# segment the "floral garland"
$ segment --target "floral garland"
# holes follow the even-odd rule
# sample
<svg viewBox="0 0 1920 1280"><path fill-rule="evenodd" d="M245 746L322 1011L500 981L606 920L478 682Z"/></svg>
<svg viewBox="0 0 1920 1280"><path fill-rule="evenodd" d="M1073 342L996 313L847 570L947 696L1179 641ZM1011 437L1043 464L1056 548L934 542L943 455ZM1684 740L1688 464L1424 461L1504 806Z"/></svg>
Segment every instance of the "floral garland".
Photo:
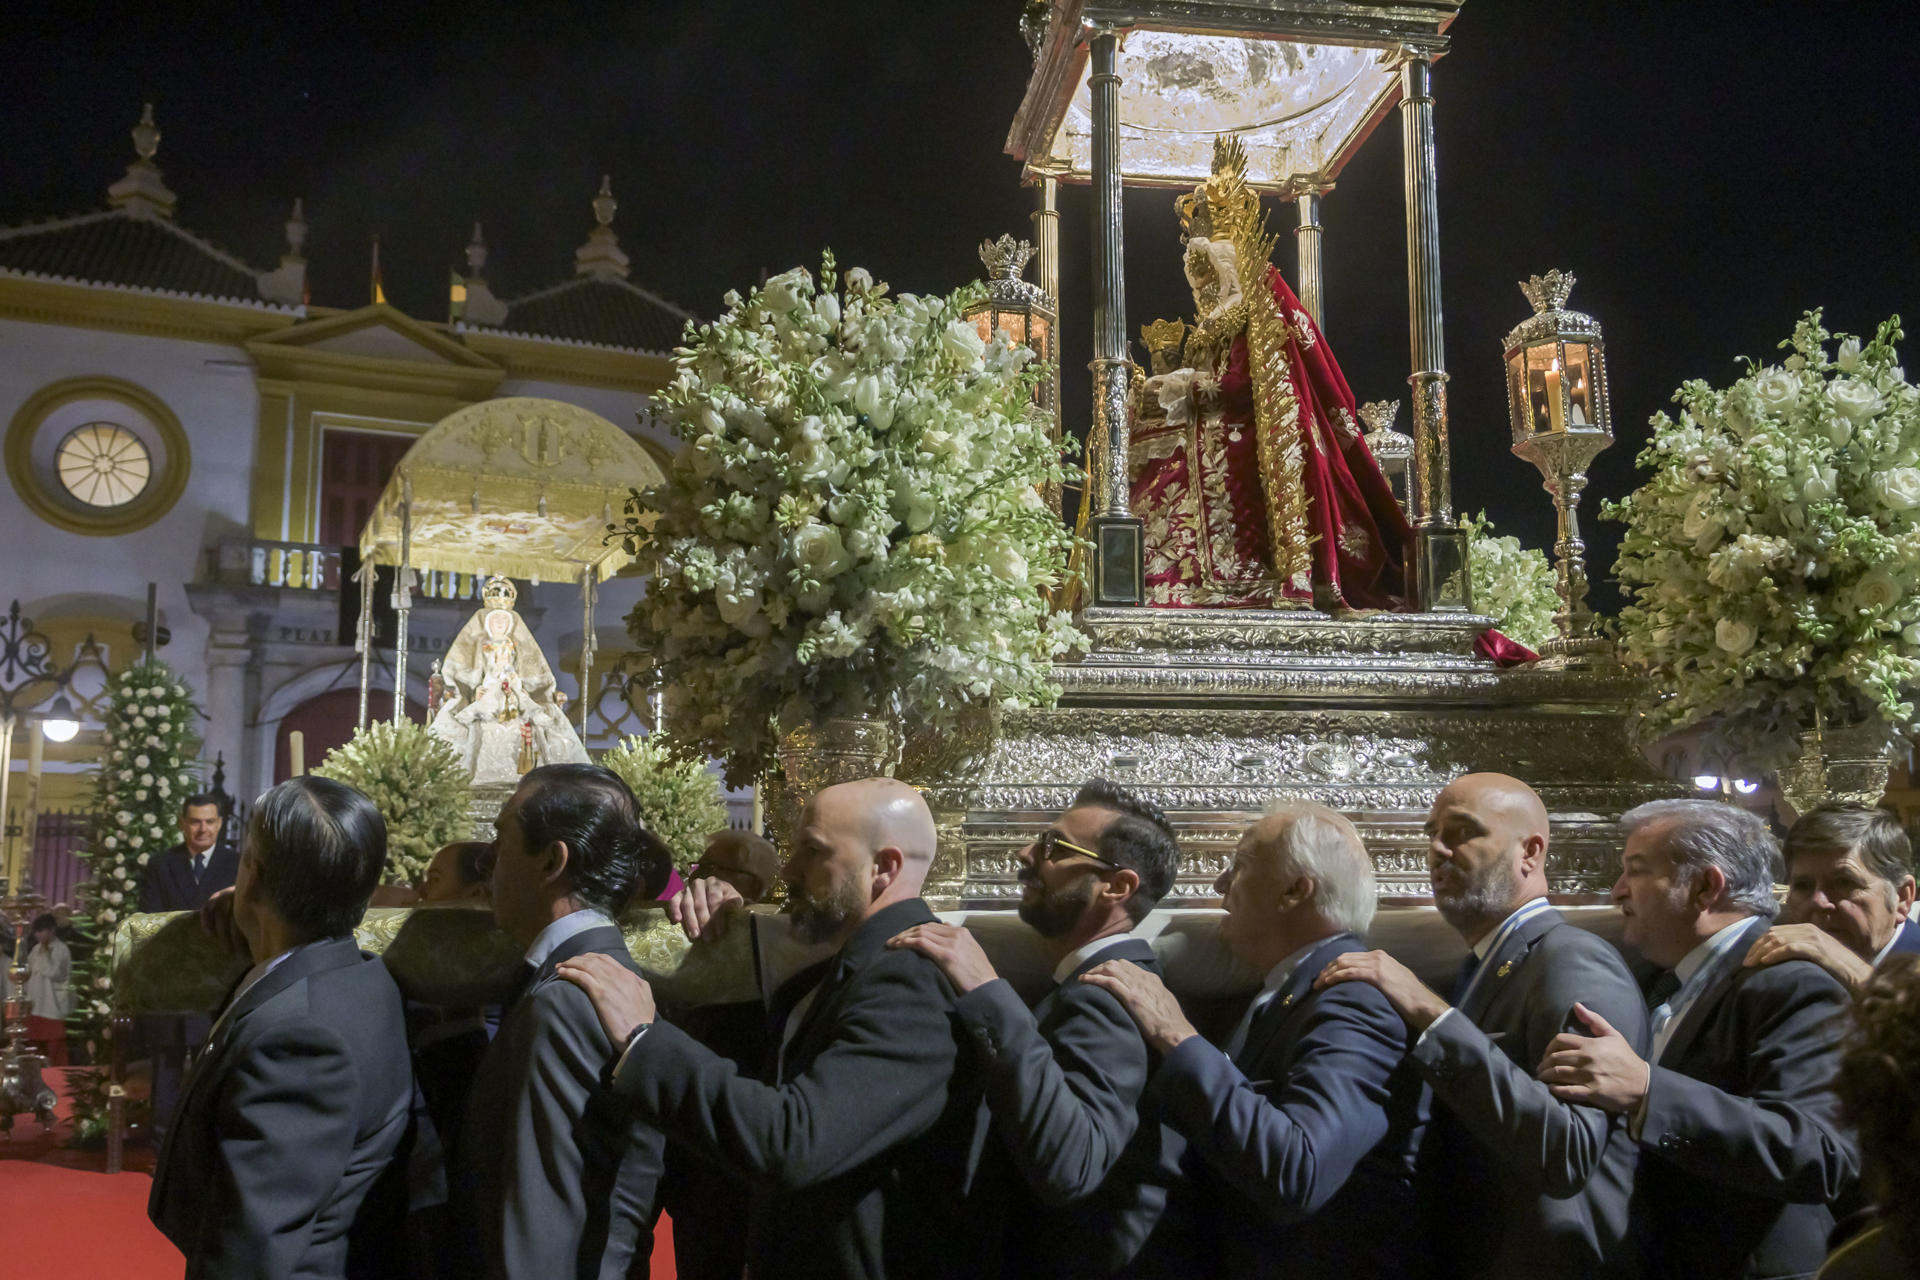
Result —
<svg viewBox="0 0 1920 1280"><path fill-rule="evenodd" d="M1459 525L1468 535L1472 599L1476 611L1495 618L1500 632L1536 651L1556 633L1554 614L1559 607L1555 572L1542 551L1523 547L1514 536L1497 536L1484 511L1473 517L1461 516Z"/></svg>
<svg viewBox="0 0 1920 1280"><path fill-rule="evenodd" d="M1050 661L1085 640L1041 593L1062 581L1073 540L1039 496L1042 485L1062 480L1059 456L1032 396L1046 370L1000 333L985 341L962 312L980 286L943 298L888 294L864 269L849 270L841 288L829 254L818 282L805 268L785 272L745 297L729 292L721 319L693 330L675 357L679 376L660 398L663 415L688 446L675 457L666 483L628 501L626 526L613 528L650 579L649 594L628 617L630 632L664 677L671 742L682 754L725 760L730 782L748 781L770 760L779 729L827 717L884 713L939 731L970 702L1048 703L1058 696Z"/></svg>
<svg viewBox="0 0 1920 1280"><path fill-rule="evenodd" d="M75 1007L68 1020L96 1064L106 1061L112 1034L113 974L111 937L122 917L137 910L140 886L151 857L176 844L179 806L196 788L200 740L194 729L199 713L188 687L163 662L140 663L114 678L110 685L102 755L95 768L91 807L95 816L95 841L81 854L93 872L82 893L84 935L90 944L75 983ZM103 1071L73 1073L75 1141L93 1141L103 1136L107 1125L107 1083Z"/></svg>
<svg viewBox="0 0 1920 1280"><path fill-rule="evenodd" d="M1882 324L1871 342L1827 332L1816 309L1797 325L1780 365L1755 364L1723 391L1693 380L1674 395L1683 411L1653 417L1654 436L1637 461L1653 474L1645 486L1604 512L1628 525L1615 571L1631 599L1618 624L1626 653L1661 679L1668 693L1652 711L1663 728L1716 720L1728 742L1756 767L1777 767L1795 754L1797 733L1820 713L1830 724L1876 719L1911 733L1915 718L1912 690L1920 673L1920 392L1905 379L1894 345L1902 336L1897 316Z"/></svg>
<svg viewBox="0 0 1920 1280"><path fill-rule="evenodd" d="M646 826L670 847L677 865L683 872L702 855L709 836L727 826L727 813L719 780L704 761L676 759L657 738L632 736L604 754L598 762L618 775L633 791Z"/></svg>

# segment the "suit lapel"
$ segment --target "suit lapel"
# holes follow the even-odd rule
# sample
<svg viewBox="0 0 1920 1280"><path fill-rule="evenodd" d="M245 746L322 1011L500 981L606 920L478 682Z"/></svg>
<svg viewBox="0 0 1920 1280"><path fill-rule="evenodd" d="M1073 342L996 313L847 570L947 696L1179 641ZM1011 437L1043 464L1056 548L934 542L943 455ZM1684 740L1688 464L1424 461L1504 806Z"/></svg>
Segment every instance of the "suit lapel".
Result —
<svg viewBox="0 0 1920 1280"><path fill-rule="evenodd" d="M1516 926L1498 946L1485 957L1465 1000L1459 1006L1461 1013L1478 1027L1489 1008L1509 985L1514 974L1522 967L1541 937L1564 922L1564 917L1556 910L1549 908L1538 911Z"/></svg>
<svg viewBox="0 0 1920 1280"><path fill-rule="evenodd" d="M1256 1062L1273 1041L1305 1008L1314 980L1325 966L1339 955L1365 948L1352 933L1341 933L1324 939L1300 959L1266 1008L1257 1016L1235 1064Z"/></svg>
<svg viewBox="0 0 1920 1280"><path fill-rule="evenodd" d="M777 1063L777 1082L789 1079L788 1062L799 1058L809 1062L818 1050L810 1046L823 1027L832 1026L826 1011L836 1003L840 992L871 957L881 951L889 938L914 925L934 922L936 918L921 898L896 903L869 917L825 966L824 975L807 998L807 1006L792 1036L784 1038Z"/></svg>
<svg viewBox="0 0 1920 1280"><path fill-rule="evenodd" d="M1920 926L1910 920L1902 922L1895 935L1890 954L1920 953Z"/></svg>
<svg viewBox="0 0 1920 1280"><path fill-rule="evenodd" d="M1713 1009L1725 996L1742 971L1745 955L1760 932L1764 932L1771 922L1764 917L1755 917L1728 946L1709 962L1710 972L1700 975L1702 983L1698 994L1679 1015L1680 1020L1658 1057L1660 1062L1677 1061L1698 1035Z"/></svg>

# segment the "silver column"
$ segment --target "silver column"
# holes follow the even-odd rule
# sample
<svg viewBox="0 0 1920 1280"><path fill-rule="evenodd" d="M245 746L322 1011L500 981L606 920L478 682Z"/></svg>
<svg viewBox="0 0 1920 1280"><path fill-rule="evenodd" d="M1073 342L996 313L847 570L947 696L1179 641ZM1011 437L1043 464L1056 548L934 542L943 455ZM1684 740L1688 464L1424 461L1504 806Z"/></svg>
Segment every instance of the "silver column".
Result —
<svg viewBox="0 0 1920 1280"><path fill-rule="evenodd" d="M372 559L366 558L362 562L355 576L360 585L360 609L356 632L356 647L360 657L357 730L366 729L368 722L371 660L372 656L372 617L374 602L374 591L377 569Z"/></svg>
<svg viewBox="0 0 1920 1280"><path fill-rule="evenodd" d="M1295 198L1299 221L1295 229L1298 261L1298 295L1311 318L1324 332L1321 205L1328 187L1308 186L1300 189Z"/></svg>
<svg viewBox="0 0 1920 1280"><path fill-rule="evenodd" d="M1091 32L1092 184L1094 235L1093 361L1093 435L1107 440L1103 501L1094 524L1094 603L1098 605L1139 605L1144 591L1143 532L1140 521L1130 514L1128 401L1133 367L1128 355L1123 252L1123 176L1120 153L1119 78L1116 65L1119 34L1114 27L1097 27Z"/></svg>
<svg viewBox="0 0 1920 1280"><path fill-rule="evenodd" d="M1409 487L1410 511L1417 535L1415 595L1421 608L1458 611L1471 608L1464 535L1455 524L1451 500L1446 384L1440 287L1436 163L1429 61L1423 53L1408 52L1401 63L1402 93L1401 111L1409 287L1413 455Z"/></svg>
<svg viewBox="0 0 1920 1280"><path fill-rule="evenodd" d="M587 741L589 713L595 701L592 692L592 662L597 646L594 627L594 619L598 580L596 568L590 565L584 568L581 580L583 612L583 631L580 664L580 732L583 744Z"/></svg>
<svg viewBox="0 0 1920 1280"><path fill-rule="evenodd" d="M406 719L406 708L408 644L408 628L411 605L412 572L410 563L411 541L411 480L403 480L400 557L396 573L393 601L397 616L392 723L397 726Z"/></svg>
<svg viewBox="0 0 1920 1280"><path fill-rule="evenodd" d="M1037 250L1037 285L1054 303L1057 313L1059 296L1059 240L1058 179L1053 173L1042 173L1037 186L1038 206L1031 216L1034 227ZM1051 341L1055 367L1044 391L1046 398L1044 406L1054 417L1057 431L1060 405L1059 382L1060 323L1056 314Z"/></svg>

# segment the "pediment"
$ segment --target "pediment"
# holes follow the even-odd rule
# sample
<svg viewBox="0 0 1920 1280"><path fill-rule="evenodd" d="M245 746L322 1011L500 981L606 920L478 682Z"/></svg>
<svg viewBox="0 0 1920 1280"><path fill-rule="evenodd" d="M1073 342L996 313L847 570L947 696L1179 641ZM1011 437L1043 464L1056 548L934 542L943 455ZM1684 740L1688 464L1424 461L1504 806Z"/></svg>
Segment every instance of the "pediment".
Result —
<svg viewBox="0 0 1920 1280"><path fill-rule="evenodd" d="M440 367L448 369L497 371L501 367L458 341L384 303L373 305L291 326L250 344L256 355L267 358L304 356L335 357L348 362L370 360Z"/></svg>

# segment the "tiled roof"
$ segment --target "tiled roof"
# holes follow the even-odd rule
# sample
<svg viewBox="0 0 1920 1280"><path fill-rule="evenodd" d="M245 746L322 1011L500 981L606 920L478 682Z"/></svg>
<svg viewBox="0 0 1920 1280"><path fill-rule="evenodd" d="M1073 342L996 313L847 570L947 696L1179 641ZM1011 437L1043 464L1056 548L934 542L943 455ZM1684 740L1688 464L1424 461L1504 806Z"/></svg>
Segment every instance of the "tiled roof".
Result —
<svg viewBox="0 0 1920 1280"><path fill-rule="evenodd" d="M669 352L677 343L691 314L646 290L617 278L600 275L582 276L509 303L506 318L494 328L498 331L577 343L650 352Z"/></svg>
<svg viewBox="0 0 1920 1280"><path fill-rule="evenodd" d="M114 210L0 230L0 270L47 278L126 287L263 305L256 273L238 259L164 219Z"/></svg>

